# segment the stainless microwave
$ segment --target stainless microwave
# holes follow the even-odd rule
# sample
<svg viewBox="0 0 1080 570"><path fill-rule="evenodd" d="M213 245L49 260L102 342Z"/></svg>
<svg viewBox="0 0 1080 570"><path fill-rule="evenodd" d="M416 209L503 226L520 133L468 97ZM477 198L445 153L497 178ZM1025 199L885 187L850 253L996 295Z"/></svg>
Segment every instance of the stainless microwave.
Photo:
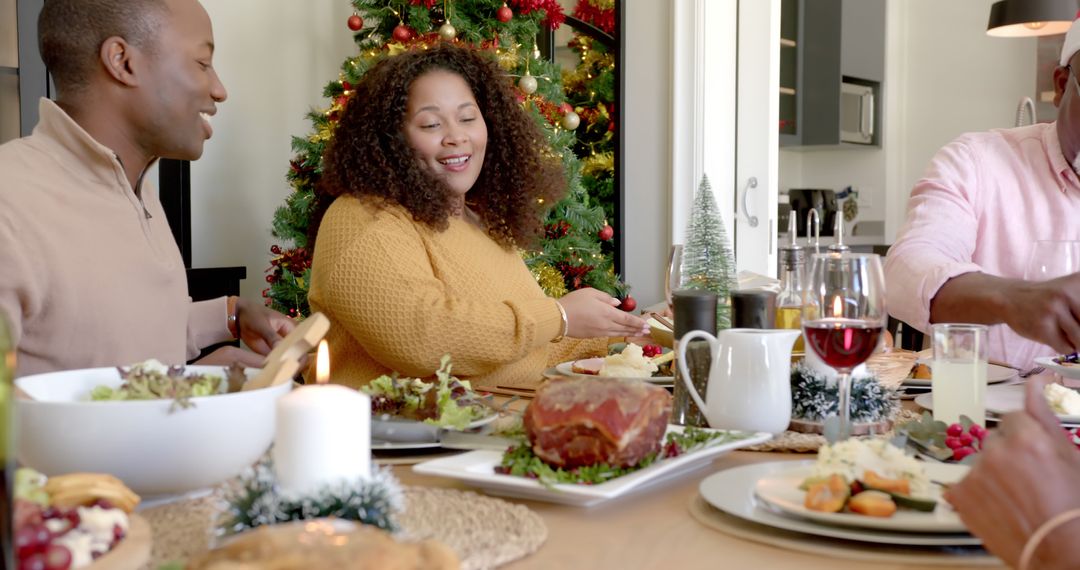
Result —
<svg viewBox="0 0 1080 570"><path fill-rule="evenodd" d="M865 85L843 82L841 86L840 125L840 138L842 142L865 144L874 144L874 115L875 97L873 87Z"/></svg>

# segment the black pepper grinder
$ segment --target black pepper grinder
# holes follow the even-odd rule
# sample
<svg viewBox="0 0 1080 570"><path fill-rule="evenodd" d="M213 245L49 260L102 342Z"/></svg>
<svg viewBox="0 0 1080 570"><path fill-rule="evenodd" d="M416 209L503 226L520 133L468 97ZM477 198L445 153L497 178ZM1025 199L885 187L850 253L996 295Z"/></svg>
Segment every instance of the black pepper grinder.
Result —
<svg viewBox="0 0 1080 570"><path fill-rule="evenodd" d="M775 321L776 303L777 293L761 289L732 291L730 294L732 306L732 328L774 329Z"/></svg>
<svg viewBox="0 0 1080 570"><path fill-rule="evenodd" d="M673 293L674 332L674 350L678 355L680 339L690 331L701 330L713 335L717 332L716 312L717 308L717 295L711 291L695 290L678 290ZM676 424L701 427L708 426L705 416L695 403L681 377L681 373L677 364L673 364L674 382L674 398L671 422ZM686 367L691 376L690 380L703 399L707 398L707 387L711 365L711 355L709 342L703 339L693 339L686 348Z"/></svg>

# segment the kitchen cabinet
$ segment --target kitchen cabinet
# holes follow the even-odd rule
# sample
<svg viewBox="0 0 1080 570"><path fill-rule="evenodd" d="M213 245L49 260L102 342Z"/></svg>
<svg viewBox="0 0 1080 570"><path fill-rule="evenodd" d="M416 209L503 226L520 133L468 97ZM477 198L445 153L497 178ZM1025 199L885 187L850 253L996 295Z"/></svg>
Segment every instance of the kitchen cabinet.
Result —
<svg viewBox="0 0 1080 570"><path fill-rule="evenodd" d="M881 96L884 73L885 31L885 0L781 0L780 49L779 129L781 147L850 146L854 147L881 146L881 129ZM844 83L867 88L867 95L859 97L845 96ZM851 136L852 131L865 133L863 137ZM862 140L857 143L844 141Z"/></svg>

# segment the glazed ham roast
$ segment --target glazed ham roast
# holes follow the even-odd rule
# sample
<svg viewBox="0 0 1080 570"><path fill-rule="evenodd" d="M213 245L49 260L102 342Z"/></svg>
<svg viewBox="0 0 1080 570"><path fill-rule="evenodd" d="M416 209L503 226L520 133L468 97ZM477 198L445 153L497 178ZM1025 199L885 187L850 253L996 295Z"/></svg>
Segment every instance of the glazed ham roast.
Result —
<svg viewBox="0 0 1080 570"><path fill-rule="evenodd" d="M671 398L666 389L637 380L598 378L554 380L541 387L524 413L524 427L534 453L548 464L568 469L602 463L617 467L634 466L650 453L659 451L671 411Z"/></svg>

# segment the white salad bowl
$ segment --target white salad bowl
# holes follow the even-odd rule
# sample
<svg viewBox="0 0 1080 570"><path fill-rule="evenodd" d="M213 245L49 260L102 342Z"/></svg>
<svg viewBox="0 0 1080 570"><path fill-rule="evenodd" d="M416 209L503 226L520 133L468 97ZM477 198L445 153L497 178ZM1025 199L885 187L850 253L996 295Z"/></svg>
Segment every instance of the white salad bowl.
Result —
<svg viewBox="0 0 1080 570"><path fill-rule="evenodd" d="M14 383L33 399L17 399L17 454L19 462L49 475L77 472L101 472L115 475L140 496L149 497L185 493L209 487L229 479L257 461L270 447L275 433L276 400L291 390L292 382L265 389L192 398L193 408L174 408L172 400L122 401L89 401L90 390L101 385L119 387L123 382L116 368L92 368L19 377ZM222 366L187 366L186 373L209 373L226 377ZM259 370L247 369L249 378Z"/></svg>

